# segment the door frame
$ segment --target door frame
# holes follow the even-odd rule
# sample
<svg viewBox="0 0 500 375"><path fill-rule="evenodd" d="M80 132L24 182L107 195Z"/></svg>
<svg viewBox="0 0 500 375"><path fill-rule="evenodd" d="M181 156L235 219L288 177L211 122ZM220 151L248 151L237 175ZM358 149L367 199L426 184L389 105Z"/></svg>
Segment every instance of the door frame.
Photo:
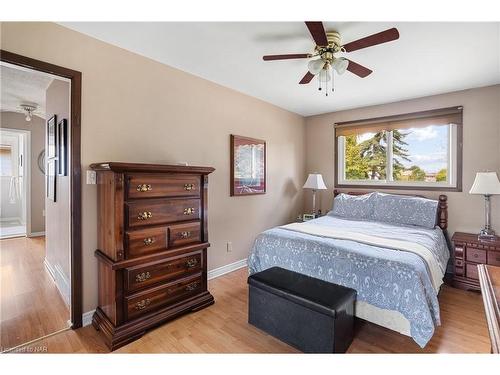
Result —
<svg viewBox="0 0 500 375"><path fill-rule="evenodd" d="M23 144L23 158L24 158L22 167L23 169L24 184L23 189L23 195L22 199L24 200L25 228L25 236L30 238L31 232L31 132L28 130L19 129L3 127L0 130L1 132L2 130L20 134L24 137Z"/></svg>
<svg viewBox="0 0 500 375"><path fill-rule="evenodd" d="M70 318L73 330L82 326L82 257L81 204L81 76L81 72L34 59L24 56L0 49L0 61L34 70L51 74L69 79L71 83L70 114L71 121L70 142L71 163L70 168L70 189L71 197L70 201L71 229L71 247L70 251L71 263L71 295Z"/></svg>

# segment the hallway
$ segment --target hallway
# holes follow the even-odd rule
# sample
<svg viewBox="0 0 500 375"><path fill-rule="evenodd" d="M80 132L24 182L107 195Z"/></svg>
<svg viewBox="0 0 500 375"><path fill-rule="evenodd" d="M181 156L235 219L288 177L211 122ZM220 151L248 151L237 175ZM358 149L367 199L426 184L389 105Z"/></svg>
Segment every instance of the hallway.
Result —
<svg viewBox="0 0 500 375"><path fill-rule="evenodd" d="M34 238L17 238L0 240L0 349L3 351L26 342L60 330L68 326L69 316L69 308L64 302L53 280L44 265L45 251L45 237L36 237Z"/></svg>

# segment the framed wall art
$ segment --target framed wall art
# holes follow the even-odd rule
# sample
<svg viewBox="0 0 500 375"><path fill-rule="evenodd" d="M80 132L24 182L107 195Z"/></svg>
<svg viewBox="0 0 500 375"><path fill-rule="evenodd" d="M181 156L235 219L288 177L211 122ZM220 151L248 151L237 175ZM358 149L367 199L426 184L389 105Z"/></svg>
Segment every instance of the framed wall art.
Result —
<svg viewBox="0 0 500 375"><path fill-rule="evenodd" d="M57 134L57 117L58 116L54 115L47 122L47 153L46 158L49 159L57 157L57 150L56 146L57 140L56 138Z"/></svg>
<svg viewBox="0 0 500 375"><path fill-rule="evenodd" d="M266 142L262 140L235 135L230 135L230 153L231 165L230 188L230 196L236 196L263 194L266 192Z"/></svg>
<svg viewBox="0 0 500 375"><path fill-rule="evenodd" d="M67 175L67 119L63 119L58 123L57 136L57 151L58 161L57 166L58 164L58 175L63 176Z"/></svg>

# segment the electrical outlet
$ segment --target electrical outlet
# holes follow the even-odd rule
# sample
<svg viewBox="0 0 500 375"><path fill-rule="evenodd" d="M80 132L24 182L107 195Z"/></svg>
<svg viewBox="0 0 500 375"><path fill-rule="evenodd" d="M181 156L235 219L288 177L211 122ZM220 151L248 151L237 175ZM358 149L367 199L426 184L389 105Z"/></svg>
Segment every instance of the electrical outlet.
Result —
<svg viewBox="0 0 500 375"><path fill-rule="evenodd" d="M227 252L229 252L227 253L232 252L233 248L232 250L232 242L227 242L227 246L226 246L227 248Z"/></svg>
<svg viewBox="0 0 500 375"><path fill-rule="evenodd" d="M42 212L42 216L45 217L46 213L45 214L45 209L43 209Z"/></svg>
<svg viewBox="0 0 500 375"><path fill-rule="evenodd" d="M96 184L96 172L91 170L87 170L86 177L86 183L89 184Z"/></svg>

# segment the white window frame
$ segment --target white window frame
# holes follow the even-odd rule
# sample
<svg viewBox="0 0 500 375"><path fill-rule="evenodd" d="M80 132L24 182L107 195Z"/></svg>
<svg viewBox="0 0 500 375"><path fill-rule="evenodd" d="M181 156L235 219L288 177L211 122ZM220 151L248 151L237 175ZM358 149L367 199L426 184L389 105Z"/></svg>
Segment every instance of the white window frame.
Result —
<svg viewBox="0 0 500 375"><path fill-rule="evenodd" d="M347 180L345 174L345 136L336 137L337 157L337 183L338 187L347 187L368 186L392 188L398 188L402 187L410 189L430 189L453 190L459 189L457 176L459 175L458 170L459 166L458 155L458 149L460 146L458 143L458 129L460 125L454 124L448 124L448 137L449 143L447 153L448 165L447 182L397 181L393 180L392 131L388 131L387 144L388 155L386 161L386 176L389 178L385 180Z"/></svg>

